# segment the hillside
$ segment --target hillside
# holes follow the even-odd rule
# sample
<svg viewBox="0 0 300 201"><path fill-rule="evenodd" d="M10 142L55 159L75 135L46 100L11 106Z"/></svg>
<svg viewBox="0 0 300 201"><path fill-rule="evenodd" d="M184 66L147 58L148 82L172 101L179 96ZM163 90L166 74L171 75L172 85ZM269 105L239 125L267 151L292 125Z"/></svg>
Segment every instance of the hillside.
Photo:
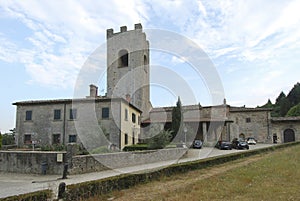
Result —
<svg viewBox="0 0 300 201"><path fill-rule="evenodd" d="M281 92L277 98L275 103L273 104L270 100L269 98L268 102L264 105L260 107L262 108L272 108L273 110L271 113L272 117L276 117L295 116L300 116L300 83L298 83L294 85L294 86L287 95L283 92Z"/></svg>

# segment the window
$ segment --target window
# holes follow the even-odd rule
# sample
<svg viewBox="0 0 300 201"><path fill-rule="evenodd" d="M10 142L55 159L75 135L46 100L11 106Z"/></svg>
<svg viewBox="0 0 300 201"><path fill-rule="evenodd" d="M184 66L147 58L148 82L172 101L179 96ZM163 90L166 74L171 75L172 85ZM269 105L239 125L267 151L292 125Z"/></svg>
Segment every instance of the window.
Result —
<svg viewBox="0 0 300 201"><path fill-rule="evenodd" d="M24 144L31 144L31 134L25 134L24 137Z"/></svg>
<svg viewBox="0 0 300 201"><path fill-rule="evenodd" d="M144 69L147 74L147 70L148 60L146 55L144 55Z"/></svg>
<svg viewBox="0 0 300 201"><path fill-rule="evenodd" d="M77 139L77 136L75 135L69 135L69 143L76 143Z"/></svg>
<svg viewBox="0 0 300 201"><path fill-rule="evenodd" d="M60 120L61 118L61 110L60 109L56 109L55 111L54 109L54 120Z"/></svg>
<svg viewBox="0 0 300 201"><path fill-rule="evenodd" d="M128 51L123 49L123 51L122 49L119 53L119 59L118 66L121 67L128 67Z"/></svg>
<svg viewBox="0 0 300 201"><path fill-rule="evenodd" d="M109 118L109 108L102 108L102 118Z"/></svg>
<svg viewBox="0 0 300 201"><path fill-rule="evenodd" d="M133 112L132 114L132 122L135 123L136 123L136 116Z"/></svg>
<svg viewBox="0 0 300 201"><path fill-rule="evenodd" d="M132 137L132 144L135 144L135 134L133 130Z"/></svg>
<svg viewBox="0 0 300 201"><path fill-rule="evenodd" d="M128 135L129 134L125 133L125 145L129 144L128 143Z"/></svg>
<svg viewBox="0 0 300 201"><path fill-rule="evenodd" d="M60 134L53 134L52 143L53 144L59 144L60 142Z"/></svg>
<svg viewBox="0 0 300 201"><path fill-rule="evenodd" d="M250 123L251 122L251 118L246 118L246 123Z"/></svg>
<svg viewBox="0 0 300 201"><path fill-rule="evenodd" d="M77 109L70 109L70 120L78 119L77 118Z"/></svg>
<svg viewBox="0 0 300 201"><path fill-rule="evenodd" d="M125 109L125 121L128 121L128 109Z"/></svg>
<svg viewBox="0 0 300 201"><path fill-rule="evenodd" d="M32 120L32 111L26 111L26 115L25 120L28 121Z"/></svg>

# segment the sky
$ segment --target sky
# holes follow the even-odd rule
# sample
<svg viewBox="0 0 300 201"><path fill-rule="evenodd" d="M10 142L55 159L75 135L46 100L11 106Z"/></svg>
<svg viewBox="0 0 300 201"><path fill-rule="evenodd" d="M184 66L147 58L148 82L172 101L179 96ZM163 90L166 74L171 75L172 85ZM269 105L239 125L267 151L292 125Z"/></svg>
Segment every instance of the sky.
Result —
<svg viewBox="0 0 300 201"><path fill-rule="evenodd" d="M229 105L254 107L265 104L269 98L273 103L281 91L287 93L299 80L300 70L299 66L300 58L300 0L266 0L262 1L254 0L187 0L143 1L137 0L119 1L115 0L103 1L79 0L75 1L67 0L40 1L36 0L17 1L1 0L0 5L0 91L1 95L0 114L0 131L4 133L15 127L15 118L16 108L11 104L17 101L68 98L72 98L74 94L74 88L80 70L89 56L106 41L106 29L113 28L117 33L120 27L126 25L130 31L136 23L141 23L144 29L165 30L181 35L189 39L205 52L213 64L223 86L225 99ZM209 88L204 78L194 76L193 68L182 57L169 53L152 50L150 40L150 63L154 66L162 66L177 73L187 82L194 94L194 99L184 98L185 94L177 94L167 89L153 85L151 89L151 101L154 106L175 105L178 96L183 97L183 104L195 104L208 105L212 104ZM99 84L100 93L105 93L105 80L94 84ZM151 81L157 74L157 68L153 67ZM165 79L171 79L166 70Z"/></svg>

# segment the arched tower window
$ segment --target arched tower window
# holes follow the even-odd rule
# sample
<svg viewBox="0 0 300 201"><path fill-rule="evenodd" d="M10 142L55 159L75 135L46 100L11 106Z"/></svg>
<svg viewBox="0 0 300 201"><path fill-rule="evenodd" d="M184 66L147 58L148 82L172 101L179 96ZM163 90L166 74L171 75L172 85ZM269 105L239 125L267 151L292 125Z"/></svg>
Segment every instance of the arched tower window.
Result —
<svg viewBox="0 0 300 201"><path fill-rule="evenodd" d="M148 60L146 55L144 55L144 69L146 73L147 71Z"/></svg>
<svg viewBox="0 0 300 201"><path fill-rule="evenodd" d="M144 65L148 65L148 62L147 57L148 56L144 55Z"/></svg>
<svg viewBox="0 0 300 201"><path fill-rule="evenodd" d="M118 67L128 67L128 51L124 49L123 49L119 51L119 55L117 56L119 56Z"/></svg>

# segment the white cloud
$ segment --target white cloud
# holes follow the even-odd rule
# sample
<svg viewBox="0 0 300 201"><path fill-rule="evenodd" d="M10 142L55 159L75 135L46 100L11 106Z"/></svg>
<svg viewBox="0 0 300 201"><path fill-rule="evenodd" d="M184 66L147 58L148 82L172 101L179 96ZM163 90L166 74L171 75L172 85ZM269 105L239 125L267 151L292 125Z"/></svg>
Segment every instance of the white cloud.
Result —
<svg viewBox="0 0 300 201"><path fill-rule="evenodd" d="M43 2L32 0L27 1L17 1L1 2L0 7L4 12L0 16L22 22L31 32L28 37L22 39L23 43L30 42L30 47L25 47L16 43L15 39L8 36L0 35L1 44L0 59L9 62L19 62L25 64L27 72L31 75L30 83L35 83L53 87L70 87L74 85L76 75L86 59L95 49L105 41L105 29L112 27L126 25L133 25L139 21L139 16L136 11L135 1L125 1L127 2L111 1L108 3L89 1L55 1Z"/></svg>

